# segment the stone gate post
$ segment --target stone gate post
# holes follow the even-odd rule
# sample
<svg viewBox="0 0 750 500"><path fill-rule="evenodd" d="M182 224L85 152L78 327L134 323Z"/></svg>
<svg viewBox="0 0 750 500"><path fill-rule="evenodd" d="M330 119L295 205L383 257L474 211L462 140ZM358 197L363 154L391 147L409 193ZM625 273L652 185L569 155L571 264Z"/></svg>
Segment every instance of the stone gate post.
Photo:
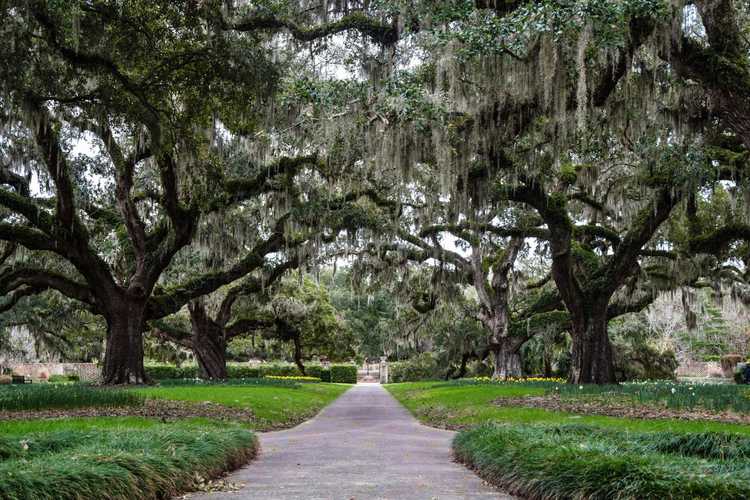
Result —
<svg viewBox="0 0 750 500"><path fill-rule="evenodd" d="M387 384L389 379L388 368L387 358L385 356L381 356L379 373L380 377L380 384Z"/></svg>

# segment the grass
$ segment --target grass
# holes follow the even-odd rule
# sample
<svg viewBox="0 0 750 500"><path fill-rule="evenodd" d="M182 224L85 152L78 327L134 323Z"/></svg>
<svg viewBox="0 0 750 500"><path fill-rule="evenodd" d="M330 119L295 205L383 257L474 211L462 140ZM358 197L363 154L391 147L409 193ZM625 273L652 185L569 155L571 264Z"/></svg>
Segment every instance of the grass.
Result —
<svg viewBox="0 0 750 500"><path fill-rule="evenodd" d="M488 481L528 498L649 499L671 498L676 499L743 499L750 497L750 469L747 460L750 449L750 438L729 434L716 433L684 434L669 432L642 434L600 429L584 426L520 426L485 424L459 433L454 442L454 450L457 458L473 468Z"/></svg>
<svg viewBox="0 0 750 500"><path fill-rule="evenodd" d="M208 380L197 378L189 378L187 379L163 379L158 381L158 386L205 386L209 385L213 386L220 385L254 385L284 387L296 388L300 386L300 382L295 380L268 378L239 378L227 380Z"/></svg>
<svg viewBox="0 0 750 500"><path fill-rule="evenodd" d="M0 423L0 500L105 498L114 500L167 498L202 485L207 480L239 466L254 456L257 449L256 439L251 431L238 424L196 418L165 424L153 419L134 417L100 417L59 419L13 420ZM4 388L0 395L1 410L24 410L141 404L147 397L195 402L208 401L228 406L250 407L258 420L256 428L274 428L300 422L318 411L348 389L349 385L331 384L305 384L284 380L248 380L227 384L183 382L165 386L128 389L99 389L83 385L38 385Z"/></svg>
<svg viewBox="0 0 750 500"><path fill-rule="evenodd" d="M715 411L731 410L742 413L750 413L750 388L741 385L684 383L669 381L655 381L601 386L593 385L573 386L566 384L558 384L551 390L559 393L562 398L574 399L591 398L615 398L636 404L649 405L657 405L672 409L705 409Z"/></svg>
<svg viewBox="0 0 750 500"><path fill-rule="evenodd" d="M300 422L315 414L347 390L351 386L342 384L295 384L291 386L279 384L247 385L234 385L231 381L226 384L151 387L132 390L142 397L198 402L208 401L232 407L250 407L258 421L255 429L265 429L291 426Z"/></svg>
<svg viewBox="0 0 750 500"><path fill-rule="evenodd" d="M166 498L194 487L206 479L214 477L247 461L256 453L256 441L252 432L231 424L193 420L163 425L152 420L133 418L92 418L83 419L4 422L0 434L0 498L4 500L28 499L79 499L84 498L139 499Z"/></svg>
<svg viewBox="0 0 750 500"><path fill-rule="evenodd" d="M0 411L38 410L45 409L63 409L100 406L108 407L137 406L142 404L144 398L137 394L119 390L101 389L79 384L22 384L0 386Z"/></svg>
<svg viewBox="0 0 750 500"><path fill-rule="evenodd" d="M729 432L750 435L750 426L746 425L703 421L693 421L669 419L648 420L599 416L584 416L533 408L500 407L492 404L494 400L503 397L539 396L545 394L548 389L544 384L468 384L464 383L454 384L442 382L419 382L413 383L391 384L384 386L418 418L425 423L439 427L464 428L489 422L524 424L559 424L574 423L600 426L636 432L667 431L697 433L704 431Z"/></svg>

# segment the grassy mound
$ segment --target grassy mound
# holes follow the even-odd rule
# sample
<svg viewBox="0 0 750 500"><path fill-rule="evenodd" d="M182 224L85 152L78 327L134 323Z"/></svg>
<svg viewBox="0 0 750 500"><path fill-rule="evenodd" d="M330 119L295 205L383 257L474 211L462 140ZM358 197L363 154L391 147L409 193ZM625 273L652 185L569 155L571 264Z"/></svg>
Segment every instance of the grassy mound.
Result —
<svg viewBox="0 0 750 500"><path fill-rule="evenodd" d="M136 499L168 498L243 464L256 454L256 439L252 433L239 427L203 425L187 423L166 425L160 424L141 427L90 428L75 426L66 429L59 424L46 431L40 422L37 428L6 432L0 433L0 500L30 499L79 499L83 498Z"/></svg>
<svg viewBox="0 0 750 500"><path fill-rule="evenodd" d="M677 434L668 432L648 433L627 433L587 426L509 426L487 424L459 433L454 440L454 451L458 459L475 469L485 479L514 493L533 499L589 498L594 499L699 499L742 499L750 497L750 469L747 462L750 438L719 433Z"/></svg>
<svg viewBox="0 0 750 500"><path fill-rule="evenodd" d="M28 385L14 385L0 386L0 411L38 410L56 408L64 409L69 408L95 407L100 406L107 407L138 406L143 404L143 397L133 392L113 389L104 389L78 384L32 384Z"/></svg>

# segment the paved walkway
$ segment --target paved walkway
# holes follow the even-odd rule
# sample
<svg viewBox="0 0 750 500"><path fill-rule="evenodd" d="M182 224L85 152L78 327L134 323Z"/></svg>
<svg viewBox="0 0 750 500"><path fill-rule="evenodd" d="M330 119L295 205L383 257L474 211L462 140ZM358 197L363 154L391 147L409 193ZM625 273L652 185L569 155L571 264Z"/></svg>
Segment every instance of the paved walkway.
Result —
<svg viewBox="0 0 750 500"><path fill-rule="evenodd" d="M192 496L201 499L340 499L344 500L387 499L462 499L511 498L486 485L468 469L452 461L450 445L454 433L422 426L379 384L359 384L348 391L314 418L292 429L260 434L261 453L255 461L230 476L229 481L244 483L241 491Z"/></svg>

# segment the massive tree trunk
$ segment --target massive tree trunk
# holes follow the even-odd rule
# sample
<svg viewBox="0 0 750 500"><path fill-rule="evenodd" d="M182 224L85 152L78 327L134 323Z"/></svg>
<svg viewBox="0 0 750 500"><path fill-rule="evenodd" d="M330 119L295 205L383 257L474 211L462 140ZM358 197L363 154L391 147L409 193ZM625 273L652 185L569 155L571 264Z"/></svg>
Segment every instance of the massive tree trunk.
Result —
<svg viewBox="0 0 750 500"><path fill-rule="evenodd" d="M204 306L195 302L191 302L188 307L191 319L191 340L192 348L200 370L201 377L205 379L226 379L228 375L226 364L226 334L224 328L209 317Z"/></svg>
<svg viewBox="0 0 750 500"><path fill-rule="evenodd" d="M502 379L515 378L522 376L522 362L520 352L520 346L513 342L507 338L501 338L497 344L491 347L493 356L494 366L493 378L498 378Z"/></svg>
<svg viewBox="0 0 750 500"><path fill-rule="evenodd" d="M143 338L145 307L145 302L126 298L118 298L106 316L108 326L104 365L102 375L102 382L107 385L120 384L141 384L147 382L143 361Z"/></svg>
<svg viewBox="0 0 750 500"><path fill-rule="evenodd" d="M608 335L608 324L607 309L606 304L602 307L598 307L583 311L578 311L579 314L573 314L572 329L572 364L568 382L575 384L612 384L616 383L613 361L612 348Z"/></svg>

